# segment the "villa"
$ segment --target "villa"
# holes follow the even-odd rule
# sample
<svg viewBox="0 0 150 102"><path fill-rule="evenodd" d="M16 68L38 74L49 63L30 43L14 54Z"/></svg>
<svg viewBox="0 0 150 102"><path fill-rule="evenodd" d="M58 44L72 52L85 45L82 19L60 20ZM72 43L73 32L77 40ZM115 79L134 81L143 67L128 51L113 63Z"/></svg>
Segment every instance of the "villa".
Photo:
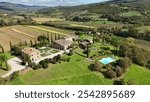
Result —
<svg viewBox="0 0 150 102"><path fill-rule="evenodd" d="M70 35L68 36L67 36L61 39L54 41L51 46L53 48L66 51L67 49L68 51L69 47L73 44L73 39L74 41L75 37Z"/></svg>
<svg viewBox="0 0 150 102"><path fill-rule="evenodd" d="M28 56L32 62L35 62L41 59L41 56L40 51L34 48L30 48L32 47L28 48L24 48L23 50L21 50L22 57L25 58L23 57Z"/></svg>
<svg viewBox="0 0 150 102"><path fill-rule="evenodd" d="M50 46L53 48L61 50L65 50L66 51L73 43L73 41L69 40L62 39L54 41L52 45Z"/></svg>

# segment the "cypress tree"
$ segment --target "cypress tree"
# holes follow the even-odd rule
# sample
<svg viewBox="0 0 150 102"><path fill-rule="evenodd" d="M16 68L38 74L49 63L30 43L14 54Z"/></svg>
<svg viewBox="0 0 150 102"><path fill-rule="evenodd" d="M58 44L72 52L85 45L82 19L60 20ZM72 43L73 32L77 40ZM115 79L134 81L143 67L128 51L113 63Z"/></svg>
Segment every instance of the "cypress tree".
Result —
<svg viewBox="0 0 150 102"><path fill-rule="evenodd" d="M31 39L30 42L31 48L33 45L33 43Z"/></svg>
<svg viewBox="0 0 150 102"><path fill-rule="evenodd" d="M93 34L93 45L95 42L95 34Z"/></svg>
<svg viewBox="0 0 150 102"><path fill-rule="evenodd" d="M87 43L87 58L89 58L89 45Z"/></svg>
<svg viewBox="0 0 150 102"><path fill-rule="evenodd" d="M4 53L3 58L4 63L5 61L6 70L8 70L9 69L6 56L5 55Z"/></svg>
<svg viewBox="0 0 150 102"><path fill-rule="evenodd" d="M37 50L37 40L35 40L35 46Z"/></svg>
<svg viewBox="0 0 150 102"><path fill-rule="evenodd" d="M48 31L47 34L48 42L50 42L50 39Z"/></svg>
<svg viewBox="0 0 150 102"><path fill-rule="evenodd" d="M53 35L51 33L51 42L55 41L53 39Z"/></svg>
<svg viewBox="0 0 150 102"><path fill-rule="evenodd" d="M58 35L58 39L61 39L61 37L59 33Z"/></svg>
<svg viewBox="0 0 150 102"><path fill-rule="evenodd" d="M9 45L10 43L10 49L12 49L12 42L10 40Z"/></svg>
<svg viewBox="0 0 150 102"><path fill-rule="evenodd" d="M25 39L25 46L27 46L27 41Z"/></svg>
<svg viewBox="0 0 150 102"><path fill-rule="evenodd" d="M57 40L57 34L55 32L55 40Z"/></svg>
<svg viewBox="0 0 150 102"><path fill-rule="evenodd" d="M19 46L22 46L22 43L20 41Z"/></svg>
<svg viewBox="0 0 150 102"><path fill-rule="evenodd" d="M4 53L5 52L3 46L2 47L2 53Z"/></svg>

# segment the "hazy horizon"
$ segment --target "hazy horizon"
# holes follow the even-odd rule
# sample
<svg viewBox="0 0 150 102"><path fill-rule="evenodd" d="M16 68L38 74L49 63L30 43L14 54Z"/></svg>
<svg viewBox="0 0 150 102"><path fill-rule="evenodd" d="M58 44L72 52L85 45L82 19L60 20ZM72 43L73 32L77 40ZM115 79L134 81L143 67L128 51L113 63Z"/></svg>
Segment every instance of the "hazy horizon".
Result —
<svg viewBox="0 0 150 102"><path fill-rule="evenodd" d="M86 4L92 3L96 3L105 1L109 1L107 0L0 0L0 2L7 2L19 4L30 5L45 6L72 6Z"/></svg>

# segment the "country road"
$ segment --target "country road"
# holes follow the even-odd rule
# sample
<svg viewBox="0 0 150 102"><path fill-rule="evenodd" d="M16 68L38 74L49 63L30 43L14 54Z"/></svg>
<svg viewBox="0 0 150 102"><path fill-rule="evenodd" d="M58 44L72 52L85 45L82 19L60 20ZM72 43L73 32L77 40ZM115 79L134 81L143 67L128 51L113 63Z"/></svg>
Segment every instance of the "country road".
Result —
<svg viewBox="0 0 150 102"><path fill-rule="evenodd" d="M21 63L22 62L21 59L17 58L19 57L14 57L16 58L13 58L7 61L9 65L11 68L11 70L7 73L1 76L3 78L5 78L11 75L13 72L20 71L26 68L26 66L22 66Z"/></svg>

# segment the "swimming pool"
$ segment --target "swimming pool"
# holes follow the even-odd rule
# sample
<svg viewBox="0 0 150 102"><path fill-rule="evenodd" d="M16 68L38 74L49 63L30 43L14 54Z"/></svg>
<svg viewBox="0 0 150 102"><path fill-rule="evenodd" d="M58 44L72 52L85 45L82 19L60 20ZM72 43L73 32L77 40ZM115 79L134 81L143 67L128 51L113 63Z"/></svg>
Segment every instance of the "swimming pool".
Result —
<svg viewBox="0 0 150 102"><path fill-rule="evenodd" d="M110 57L106 58L103 58L100 60L99 61L104 64L106 65L115 61L116 61L114 58Z"/></svg>

